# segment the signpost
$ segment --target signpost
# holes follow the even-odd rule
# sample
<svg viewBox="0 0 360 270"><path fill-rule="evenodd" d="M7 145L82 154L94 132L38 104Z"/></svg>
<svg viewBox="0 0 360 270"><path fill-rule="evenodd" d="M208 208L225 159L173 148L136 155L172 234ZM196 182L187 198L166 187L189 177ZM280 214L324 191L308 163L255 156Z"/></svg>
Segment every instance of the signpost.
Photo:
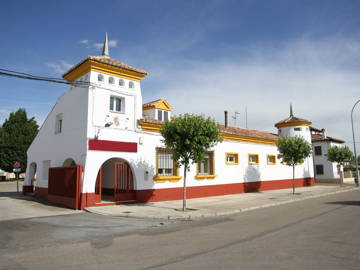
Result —
<svg viewBox="0 0 360 270"><path fill-rule="evenodd" d="M19 184L18 182L19 178L19 174L21 171L21 166L20 162L16 161L14 162L13 163L13 172L15 173L17 182L17 192L19 192Z"/></svg>

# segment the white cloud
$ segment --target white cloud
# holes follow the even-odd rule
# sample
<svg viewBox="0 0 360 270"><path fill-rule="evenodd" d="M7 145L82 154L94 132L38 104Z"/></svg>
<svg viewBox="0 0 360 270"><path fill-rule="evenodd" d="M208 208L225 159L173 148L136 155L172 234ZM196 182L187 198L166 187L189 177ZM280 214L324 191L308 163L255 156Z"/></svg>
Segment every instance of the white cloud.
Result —
<svg viewBox="0 0 360 270"><path fill-rule="evenodd" d="M90 41L85 39L86 40L79 40L78 42L79 44L88 45Z"/></svg>
<svg viewBox="0 0 360 270"><path fill-rule="evenodd" d="M101 49L103 47L103 43L95 43L94 42L93 47L97 49Z"/></svg>
<svg viewBox="0 0 360 270"><path fill-rule="evenodd" d="M230 117L238 110L241 114L237 123L244 127L245 121L245 106L247 106L249 127L267 131L276 132L274 124L288 116L290 103L292 101L295 115L312 121L314 126L326 129L328 135L351 141L350 110L355 101L360 98L359 79L360 42L348 40L331 40L315 41L304 39L289 43L277 50L272 48L260 47L247 48L244 54L244 48L239 48L246 57L235 57L205 61L193 61L188 59L170 62L165 61L149 67L151 84L157 87L156 96L150 96L144 90L144 101L161 97L166 98L178 114L187 112L207 115L213 117L219 122L223 122L223 111L228 110L230 115L229 122L234 123ZM360 119L360 107L356 116Z"/></svg>
<svg viewBox="0 0 360 270"><path fill-rule="evenodd" d="M10 114L11 111L6 109L0 109L0 115L6 115Z"/></svg>
<svg viewBox="0 0 360 270"><path fill-rule="evenodd" d="M116 47L117 47L117 40L109 40L108 42L108 46L113 48ZM103 47L103 43L95 43L94 42L93 47L97 49L102 49Z"/></svg>
<svg viewBox="0 0 360 270"><path fill-rule="evenodd" d="M117 40L109 40L108 45L110 47L117 47Z"/></svg>
<svg viewBox="0 0 360 270"><path fill-rule="evenodd" d="M57 73L63 74L64 73L72 67L73 65L63 60L61 60L54 62L46 63L47 66L51 68Z"/></svg>

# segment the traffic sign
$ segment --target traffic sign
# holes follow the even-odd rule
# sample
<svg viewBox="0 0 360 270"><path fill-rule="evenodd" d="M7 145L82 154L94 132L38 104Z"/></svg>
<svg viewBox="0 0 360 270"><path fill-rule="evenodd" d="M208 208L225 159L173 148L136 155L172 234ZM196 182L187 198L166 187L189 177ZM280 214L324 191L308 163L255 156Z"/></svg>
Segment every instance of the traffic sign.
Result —
<svg viewBox="0 0 360 270"><path fill-rule="evenodd" d="M21 166L20 162L16 161L13 163L13 168L16 169L16 168L20 168Z"/></svg>
<svg viewBox="0 0 360 270"><path fill-rule="evenodd" d="M13 168L13 172L21 172L21 168Z"/></svg>

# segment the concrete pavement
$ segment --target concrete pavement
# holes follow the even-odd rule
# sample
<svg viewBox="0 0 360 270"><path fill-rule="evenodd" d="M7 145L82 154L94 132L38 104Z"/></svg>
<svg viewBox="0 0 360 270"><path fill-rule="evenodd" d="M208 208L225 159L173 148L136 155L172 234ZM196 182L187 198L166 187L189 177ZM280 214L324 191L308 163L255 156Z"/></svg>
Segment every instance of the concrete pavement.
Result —
<svg viewBox="0 0 360 270"><path fill-rule="evenodd" d="M92 207L87 208L85 210L95 214L123 217L146 218L152 218L174 220L174 219L187 220L199 219L209 217L222 216L263 208L304 200L360 189L354 185L344 185L341 187L338 185L331 185L320 184L310 187L296 188L296 194L292 195L292 189L287 189L250 193L222 196L193 199L187 199L187 207L191 209L185 212L180 211L182 204L181 200L141 204L121 205Z"/></svg>
<svg viewBox="0 0 360 270"><path fill-rule="evenodd" d="M25 196L21 194L22 188L22 181L19 181L19 193L16 192L16 182L12 182L0 182L0 221L9 220L39 217L51 216L80 213L82 211L74 211L74 210L56 206L48 203L46 201L29 196Z"/></svg>

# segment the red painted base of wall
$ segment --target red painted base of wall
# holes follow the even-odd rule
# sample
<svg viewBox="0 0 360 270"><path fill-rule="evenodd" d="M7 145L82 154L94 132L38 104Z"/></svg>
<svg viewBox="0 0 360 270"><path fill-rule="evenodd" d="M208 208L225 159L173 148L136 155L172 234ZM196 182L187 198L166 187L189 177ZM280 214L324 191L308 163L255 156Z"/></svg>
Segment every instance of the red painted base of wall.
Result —
<svg viewBox="0 0 360 270"><path fill-rule="evenodd" d="M187 198L197 198L213 196L217 196L235 194L250 192L255 192L268 190L283 189L292 188L292 178L287 180L261 181L257 182L241 183L219 185L207 186L187 187ZM179 200L183 198L183 188L166 188L168 189L145 190L138 190L136 195L136 199L138 203L151 202L163 201L172 200ZM295 187L300 187L311 186L315 185L314 178L303 178L301 179L295 179Z"/></svg>
<svg viewBox="0 0 360 270"><path fill-rule="evenodd" d="M35 187L35 197L38 197L43 199L48 200L48 189L46 188L39 187Z"/></svg>
<svg viewBox="0 0 360 270"><path fill-rule="evenodd" d="M208 186L188 187L187 190L187 198L198 198L205 197L226 195L269 190L283 189L292 188L292 179L288 179L286 180L280 180L256 182L244 183L228 184ZM136 190L136 202L139 203L175 200L180 200L183 196L183 190L180 186L179 188L156 189L142 190ZM120 204L124 204L124 202L114 202L103 204L99 203L101 199L98 194L92 193L81 193L80 198L80 204L79 208L82 209L92 206L99 206ZM54 195L48 195L47 188L43 188L35 187L35 196L57 203L71 207L74 203L71 198L60 197L56 199ZM303 178L301 179L295 179L295 187L303 187L316 185L314 178ZM64 199L69 201L65 202Z"/></svg>
<svg viewBox="0 0 360 270"><path fill-rule="evenodd" d="M34 191L34 186L30 185L32 186L27 186L23 185L22 189L23 195L30 194L28 193L33 193Z"/></svg>

